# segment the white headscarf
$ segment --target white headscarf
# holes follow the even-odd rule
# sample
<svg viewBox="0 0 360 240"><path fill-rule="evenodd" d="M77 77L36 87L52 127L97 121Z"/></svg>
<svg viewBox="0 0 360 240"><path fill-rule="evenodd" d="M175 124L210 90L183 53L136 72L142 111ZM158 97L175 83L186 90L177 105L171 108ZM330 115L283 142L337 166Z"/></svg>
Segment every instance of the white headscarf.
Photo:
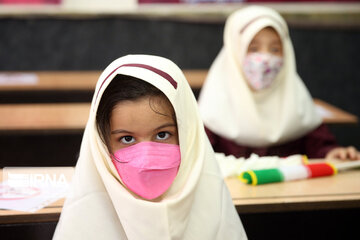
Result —
<svg viewBox="0 0 360 240"><path fill-rule="evenodd" d="M66 201L53 239L104 239L108 240L115 239L152 239L156 240L167 239L246 239L246 235L227 188L222 178L218 167L215 161L214 153L204 131L203 125L198 113L196 100L181 70L172 62L164 58L145 55L129 55L113 61L101 75L98 81L92 102L89 119L87 123L82 142L79 160L76 167L72 191ZM159 202L146 201L136 198L125 189L113 164L106 147L100 138L96 126L96 114L99 102L105 89L117 74L132 76L148 82L162 91L168 98L173 106L177 119L180 149L181 153L181 164L176 178L171 186Z"/></svg>
<svg viewBox="0 0 360 240"><path fill-rule="evenodd" d="M296 71L295 57L286 22L278 13L269 8L257 6L251 6L234 12L226 21L224 33L224 45L211 67L199 97L199 103L200 113L206 127L218 135L234 141L238 144L253 147L266 147L291 141L303 136L321 124L321 118L316 112L311 96ZM272 85L268 88L254 93L249 87L243 74L242 67L250 42L259 31L266 27L273 27L279 35L283 45L284 59L284 64Z"/></svg>

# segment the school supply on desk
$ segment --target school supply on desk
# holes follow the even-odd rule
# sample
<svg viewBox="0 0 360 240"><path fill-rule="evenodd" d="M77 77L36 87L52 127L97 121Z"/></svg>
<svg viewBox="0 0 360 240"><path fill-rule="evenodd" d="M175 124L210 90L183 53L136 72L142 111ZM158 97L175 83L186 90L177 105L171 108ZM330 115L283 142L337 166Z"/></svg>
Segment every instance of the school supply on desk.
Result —
<svg viewBox="0 0 360 240"><path fill-rule="evenodd" d="M360 167L360 160L358 161L353 161L345 162L334 164L328 162L304 164L291 166L283 166L276 168L243 171L238 177L242 182L253 185L258 185L270 183L281 182L312 178L335 175L340 171Z"/></svg>
<svg viewBox="0 0 360 240"><path fill-rule="evenodd" d="M220 168L221 173L224 178L229 177L235 177L239 176L243 172L249 170L255 170L264 169L275 168L283 166L293 166L300 165L308 162L308 160L306 156L298 154L289 156L285 158L276 156L263 156L261 157L256 154L252 153L249 158L240 157L242 158L237 158L232 155L225 156L225 154L221 153L215 153L216 159Z"/></svg>

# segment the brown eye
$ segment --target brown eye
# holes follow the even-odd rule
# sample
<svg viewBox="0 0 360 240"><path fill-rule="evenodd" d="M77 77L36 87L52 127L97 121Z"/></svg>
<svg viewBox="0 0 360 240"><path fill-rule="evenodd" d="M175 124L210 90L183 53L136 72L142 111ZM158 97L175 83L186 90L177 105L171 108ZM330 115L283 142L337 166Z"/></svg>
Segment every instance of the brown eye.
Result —
<svg viewBox="0 0 360 240"><path fill-rule="evenodd" d="M130 144L134 142L135 142L135 138L131 136L124 136L120 138L120 141L125 144Z"/></svg>
<svg viewBox="0 0 360 240"><path fill-rule="evenodd" d="M171 135L169 132L159 132L156 137L157 140L164 140L168 139Z"/></svg>

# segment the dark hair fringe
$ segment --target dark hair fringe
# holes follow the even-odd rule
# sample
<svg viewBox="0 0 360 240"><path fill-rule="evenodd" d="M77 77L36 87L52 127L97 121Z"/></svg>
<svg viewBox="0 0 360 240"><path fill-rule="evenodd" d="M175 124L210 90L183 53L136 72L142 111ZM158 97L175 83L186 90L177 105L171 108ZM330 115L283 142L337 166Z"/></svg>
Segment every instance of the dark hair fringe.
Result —
<svg viewBox="0 0 360 240"><path fill-rule="evenodd" d="M110 134L110 120L112 111L115 106L119 103L126 100L130 100L135 101L142 98L146 97L150 97L149 104L151 109L155 112L162 115L166 115L156 110L155 106L157 105L154 101L159 99L154 97L160 97L160 100L168 102L171 107L171 104L163 92L162 92L157 88L150 84L144 81L134 77L125 75L116 75L109 85L108 85L103 94L100 101L97 112L96 117L96 126L100 136L102 140L105 144L111 153ZM173 118L176 124L175 114L173 111Z"/></svg>

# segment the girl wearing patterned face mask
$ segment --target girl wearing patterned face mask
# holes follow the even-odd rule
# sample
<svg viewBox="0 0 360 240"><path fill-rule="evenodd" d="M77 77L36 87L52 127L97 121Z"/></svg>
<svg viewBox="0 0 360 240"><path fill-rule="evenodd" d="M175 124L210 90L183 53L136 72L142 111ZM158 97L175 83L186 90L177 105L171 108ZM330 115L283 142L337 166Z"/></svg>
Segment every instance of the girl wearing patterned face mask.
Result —
<svg viewBox="0 0 360 240"><path fill-rule="evenodd" d="M249 45L246 57L245 57L243 65L243 72L249 86L252 90L257 91L270 87L273 82L277 76L282 67L283 63L283 53L281 40L274 28L270 27L266 27L258 32L252 40Z"/></svg>
<svg viewBox="0 0 360 240"><path fill-rule="evenodd" d="M76 166L72 189L65 202L53 239L96 239L119 240L132 239L136 240L149 239L212 239L217 240L228 239L232 240L247 239L246 235L229 193L215 161L215 155L207 138L199 115L195 98L190 87L181 70L171 61L161 57L145 55L129 55L115 60L106 68L99 78L95 91L81 146L80 155Z"/></svg>
<svg viewBox="0 0 360 240"><path fill-rule="evenodd" d="M199 108L209 138L215 151L238 157L248 157L253 153L263 157L273 155L283 157L295 154L303 154L311 158L360 159L360 153L353 147L344 148L337 145L335 138L329 131L316 111L311 95L297 73L294 52L286 22L277 12L267 7L251 6L239 10L230 15L225 24L224 37L224 45L211 67L199 97Z"/></svg>

